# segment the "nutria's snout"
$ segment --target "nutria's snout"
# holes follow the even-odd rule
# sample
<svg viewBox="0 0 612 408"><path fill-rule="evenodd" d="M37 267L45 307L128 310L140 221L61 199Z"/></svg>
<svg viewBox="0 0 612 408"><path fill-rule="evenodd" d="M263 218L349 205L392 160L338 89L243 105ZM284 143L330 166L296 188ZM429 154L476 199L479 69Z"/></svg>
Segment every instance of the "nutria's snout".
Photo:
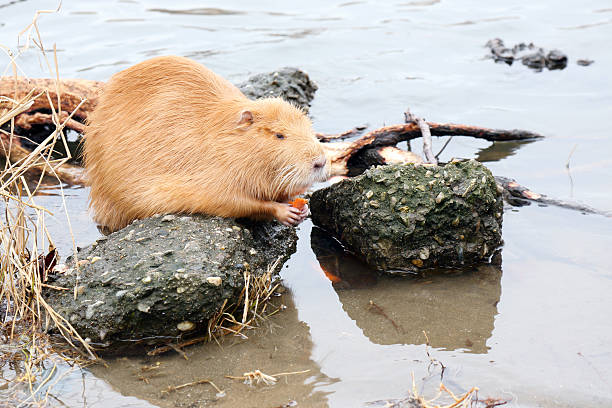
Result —
<svg viewBox="0 0 612 408"><path fill-rule="evenodd" d="M322 169L325 167L326 163L326 158L325 156L321 156L315 160L314 163L314 169L317 170Z"/></svg>
<svg viewBox="0 0 612 408"><path fill-rule="evenodd" d="M327 157L323 154L314 160L313 165L313 172L315 176L315 182L322 182L326 181L329 177L329 173L327 163L328 162Z"/></svg>

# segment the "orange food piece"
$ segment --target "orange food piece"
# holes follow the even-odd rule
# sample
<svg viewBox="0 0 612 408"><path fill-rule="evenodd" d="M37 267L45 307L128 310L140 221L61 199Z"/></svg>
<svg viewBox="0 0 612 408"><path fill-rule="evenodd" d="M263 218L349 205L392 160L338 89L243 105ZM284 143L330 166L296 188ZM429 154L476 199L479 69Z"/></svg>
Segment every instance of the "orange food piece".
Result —
<svg viewBox="0 0 612 408"><path fill-rule="evenodd" d="M293 207L301 210L308 202L306 199L302 198L297 198L292 201L289 204Z"/></svg>

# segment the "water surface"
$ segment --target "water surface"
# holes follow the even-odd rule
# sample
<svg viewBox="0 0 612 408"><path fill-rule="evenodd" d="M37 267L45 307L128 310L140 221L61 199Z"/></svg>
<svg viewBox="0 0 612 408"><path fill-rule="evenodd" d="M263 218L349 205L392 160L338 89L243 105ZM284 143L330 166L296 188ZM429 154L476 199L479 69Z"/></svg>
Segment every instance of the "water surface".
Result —
<svg viewBox="0 0 612 408"><path fill-rule="evenodd" d="M374 127L401 122L406 107L432 121L533 130L547 137L535 143L496 143L455 137L440 158L463 157L485 160L494 174L512 177L535 191L559 198L579 201L603 210L612 210L612 76L612 55L608 44L612 36L612 10L607 0L485 2L472 0L438 1L346 1L274 2L209 1L205 5L187 1L98 1L63 2L60 13L41 17L40 26L47 49L56 42L61 76L105 80L114 73L151 56L170 54L189 56L237 83L252 74L294 65L307 71L320 87L311 110L316 131L339 132L367 122ZM612 280L609 264L612 241L612 219L557 208L532 206L504 211L502 263L408 279L373 277L364 266L341 253L320 263L312 249L310 222L301 226L298 250L281 274L289 290L280 300L289 307L246 342L233 339L222 347L212 344L188 348L189 361L176 354L153 359L134 358L109 361L109 367L68 375L57 385L66 405L114 406L195 406L214 403L220 406L277 406L295 399L301 406L362 407L366 402L405 396L412 386L412 373L419 391L433 397L440 378L440 366L430 366L423 329L428 333L431 356L445 365L444 382L458 393L478 385L481 397L509 398L509 406L577 407L612 406L611 296ZM532 41L543 47L562 49L570 58L566 70L535 72L521 65L496 64L486 58L485 42L497 36L509 44ZM16 34L29 23L35 10L56 8L56 1L0 1L0 42L14 47ZM76 244L83 247L97 238L97 231L87 212L87 189L73 188L64 191ZM222 377L258 368L267 373L310 370L309 374L290 376L273 387L252 388ZM57 188L38 201L56 212L50 226L64 256L73 245ZM218 400L211 386L200 385L162 396L163 388L208 377L226 389L227 396ZM20 58L20 67L32 77L47 75L34 52ZM138 378L140 367L161 362L163 374L147 383ZM320 266L343 275L343 283L331 283ZM592 66L577 66L576 59L594 59ZM443 138L434 140L434 152L444 144Z"/></svg>

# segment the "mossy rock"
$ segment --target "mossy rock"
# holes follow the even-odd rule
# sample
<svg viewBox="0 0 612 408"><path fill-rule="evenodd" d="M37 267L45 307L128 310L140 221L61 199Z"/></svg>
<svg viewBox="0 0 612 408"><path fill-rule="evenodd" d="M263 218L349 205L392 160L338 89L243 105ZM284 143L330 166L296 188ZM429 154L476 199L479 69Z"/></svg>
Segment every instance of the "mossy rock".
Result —
<svg viewBox="0 0 612 408"><path fill-rule="evenodd" d="M331 232L352 251L375 269L391 273L414 272L424 268L443 267L456 267L488 261L494 253L503 243L501 230L503 210L502 196L490 171L476 160L449 163L444 166L431 166L410 164L381 166L367 170L362 175L347 179L313 193L310 203L313 223Z"/></svg>
<svg viewBox="0 0 612 408"><path fill-rule="evenodd" d="M68 272L50 276L53 285L69 288L77 288L77 299L71 291L49 290L45 292L46 300L55 311L66 317L82 337L113 352L142 340L149 344L165 342L191 332L205 332L210 318L219 311L224 302L235 303L244 286L244 273L247 269L252 275L262 275L274 264L278 271L296 248L297 237L295 230L275 222L260 223L215 217L166 215L136 221L127 227L99 240L93 245L79 251L80 273L76 271L74 258L67 260Z"/></svg>

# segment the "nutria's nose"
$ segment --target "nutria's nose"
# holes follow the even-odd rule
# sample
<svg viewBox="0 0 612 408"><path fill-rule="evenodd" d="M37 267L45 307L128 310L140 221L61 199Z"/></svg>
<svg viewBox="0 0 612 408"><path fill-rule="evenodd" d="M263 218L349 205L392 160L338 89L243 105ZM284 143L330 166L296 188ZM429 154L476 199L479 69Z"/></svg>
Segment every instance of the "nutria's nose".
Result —
<svg viewBox="0 0 612 408"><path fill-rule="evenodd" d="M320 157L316 159L313 166L315 170L324 168L326 164L326 157L324 156L320 156Z"/></svg>

